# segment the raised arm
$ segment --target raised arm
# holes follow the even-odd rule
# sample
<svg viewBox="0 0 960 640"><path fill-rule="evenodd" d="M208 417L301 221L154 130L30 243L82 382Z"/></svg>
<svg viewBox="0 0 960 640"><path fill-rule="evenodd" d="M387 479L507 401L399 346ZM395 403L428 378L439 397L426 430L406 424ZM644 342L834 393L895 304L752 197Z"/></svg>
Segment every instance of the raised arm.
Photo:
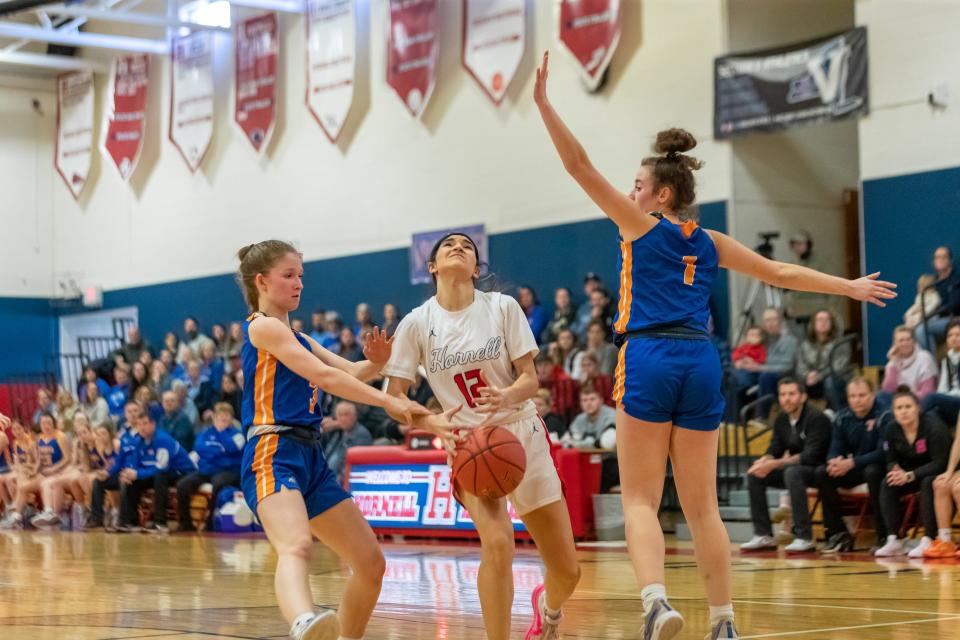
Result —
<svg viewBox="0 0 960 640"><path fill-rule="evenodd" d="M534 93L534 99L547 130L565 169L581 187L595 204L619 227L622 236L628 241L638 238L654 227L657 220L647 215L626 195L614 187L592 164L585 150L551 105L547 96L548 60L548 52L545 51L541 67L537 69Z"/></svg>
<svg viewBox="0 0 960 640"><path fill-rule="evenodd" d="M391 347L393 338L387 340L386 333L375 327L365 345L363 350L366 360L356 362L352 362L326 349L311 337L305 334L301 334L311 346L311 351L326 365L340 370L363 382L368 382L377 378L380 374L380 370L389 359Z"/></svg>
<svg viewBox="0 0 960 640"><path fill-rule="evenodd" d="M853 280L832 276L803 266L770 260L761 256L725 234L712 230L708 230L717 248L720 266L755 278L780 288L802 291L845 296L856 300L869 302L881 307L886 307L884 300L896 298L896 284L878 280L879 272Z"/></svg>

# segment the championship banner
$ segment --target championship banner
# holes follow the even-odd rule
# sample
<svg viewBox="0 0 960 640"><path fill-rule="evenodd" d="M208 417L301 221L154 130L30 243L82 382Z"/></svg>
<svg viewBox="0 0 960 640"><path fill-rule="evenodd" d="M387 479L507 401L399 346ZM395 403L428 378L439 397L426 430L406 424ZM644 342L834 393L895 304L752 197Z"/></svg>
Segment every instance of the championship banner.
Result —
<svg viewBox="0 0 960 640"><path fill-rule="evenodd" d="M462 61L464 66L496 105L500 104L521 60L525 44L525 0L464 0L463 39Z"/></svg>
<svg viewBox="0 0 960 640"><path fill-rule="evenodd" d="M867 32L863 26L850 31L780 48L715 58L714 134L717 139L754 131L775 131L804 123L833 121L867 114L869 110Z"/></svg>
<svg viewBox="0 0 960 640"><path fill-rule="evenodd" d="M104 152L110 157L118 169L122 178L127 181L135 170L142 148L145 120L149 66L149 57L144 54L134 56L122 57L115 60L111 85L107 95L106 114L102 147Z"/></svg>
<svg viewBox="0 0 960 640"><path fill-rule="evenodd" d="M577 60L581 66L582 76L590 91L596 90L602 81L606 70L619 42L621 32L620 23L620 0L560 0L559 23L559 41Z"/></svg>
<svg viewBox="0 0 960 640"><path fill-rule="evenodd" d="M410 252L410 278L411 284L422 284L432 282L432 276L428 271L427 266L434 244L447 234L457 232L465 234L475 242L480 253L481 267L481 275L486 274L486 263L489 259L488 246L488 240L484 225L473 225L425 232L413 234Z"/></svg>
<svg viewBox="0 0 960 640"><path fill-rule="evenodd" d="M268 13L238 23L235 41L235 120L257 152L262 153L267 146L275 124L276 108L276 76L279 48L279 33L276 13Z"/></svg>
<svg viewBox="0 0 960 640"><path fill-rule="evenodd" d="M437 0L390 0L387 51L387 83L397 93L413 116L418 117L427 104L435 84L439 50L439 24Z"/></svg>
<svg viewBox="0 0 960 640"><path fill-rule="evenodd" d="M57 133L55 155L55 167L74 197L78 198L86 183L90 168L93 142L94 114L94 96L93 73L89 71L78 71L59 75L57 82L58 92Z"/></svg>
<svg viewBox="0 0 960 640"><path fill-rule="evenodd" d="M356 29L354 0L307 0L306 6L307 50L307 82L306 103L309 110L331 142L336 142L352 105L355 73L355 35Z"/></svg>
<svg viewBox="0 0 960 640"><path fill-rule="evenodd" d="M213 34L209 31L197 31L186 36L173 39L171 71L171 108L169 130L169 139L177 147L192 173L198 169L211 141L213 130L214 105L213 52Z"/></svg>

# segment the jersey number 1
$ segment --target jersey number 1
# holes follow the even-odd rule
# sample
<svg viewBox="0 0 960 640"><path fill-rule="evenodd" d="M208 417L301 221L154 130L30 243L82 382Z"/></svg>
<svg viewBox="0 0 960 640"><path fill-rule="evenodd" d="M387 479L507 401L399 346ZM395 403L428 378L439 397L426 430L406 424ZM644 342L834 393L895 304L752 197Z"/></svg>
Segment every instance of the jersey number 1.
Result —
<svg viewBox="0 0 960 640"><path fill-rule="evenodd" d="M692 286L694 282L696 267L697 256L684 256L682 259L685 265L684 274L684 284Z"/></svg>
<svg viewBox="0 0 960 640"><path fill-rule="evenodd" d="M454 376L454 380L465 399L468 405L471 409L476 408L475 399L480 397L478 390L481 386L485 386L481 370L475 369L463 373L459 373Z"/></svg>

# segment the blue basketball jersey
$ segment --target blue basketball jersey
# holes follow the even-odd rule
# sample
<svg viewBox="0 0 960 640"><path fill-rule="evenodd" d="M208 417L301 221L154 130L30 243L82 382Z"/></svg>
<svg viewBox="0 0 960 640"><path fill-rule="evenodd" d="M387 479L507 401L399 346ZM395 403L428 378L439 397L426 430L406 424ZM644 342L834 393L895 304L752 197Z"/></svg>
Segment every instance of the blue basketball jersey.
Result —
<svg viewBox="0 0 960 640"><path fill-rule="evenodd" d="M61 431L57 431L49 440L44 438L42 435L38 438L38 448L41 466L43 468L57 464L63 459L64 451L61 443L66 437Z"/></svg>
<svg viewBox="0 0 960 640"><path fill-rule="evenodd" d="M621 236L618 264L620 282L618 311L614 323L614 331L619 334L668 326L679 326L706 332L710 315L709 302L712 286L719 269L717 250L710 235L691 220L678 226L666 219L661 219L653 229L632 242L625 242Z"/></svg>
<svg viewBox="0 0 960 640"><path fill-rule="evenodd" d="M271 354L252 345L249 336L249 324L261 314L252 314L244 323L244 341L241 352L244 383L242 402L242 424L245 431L252 426L269 425L312 427L318 428L322 419L322 393L320 389L286 367ZM310 344L301 334L295 333L296 338L303 347L311 352Z"/></svg>
<svg viewBox="0 0 960 640"><path fill-rule="evenodd" d="M94 471L106 469L110 469L116 460L117 456L117 452L113 451L109 453L102 452L98 448L94 447L94 448L89 449L89 456L90 468Z"/></svg>

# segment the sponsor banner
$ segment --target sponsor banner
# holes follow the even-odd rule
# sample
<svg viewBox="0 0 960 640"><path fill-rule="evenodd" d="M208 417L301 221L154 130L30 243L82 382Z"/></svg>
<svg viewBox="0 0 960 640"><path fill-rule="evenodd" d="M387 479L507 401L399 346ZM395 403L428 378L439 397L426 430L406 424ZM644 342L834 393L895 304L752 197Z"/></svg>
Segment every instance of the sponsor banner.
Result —
<svg viewBox="0 0 960 640"><path fill-rule="evenodd" d="M171 108L169 130L169 139L176 146L192 173L197 170L211 142L213 130L214 103L213 54L213 32L200 30L186 36L174 38L172 46L171 81Z"/></svg>
<svg viewBox="0 0 960 640"><path fill-rule="evenodd" d="M354 0L307 0L306 6L307 50L307 84L306 103L309 110L331 142L336 142L352 105L354 91L356 26Z"/></svg>
<svg viewBox="0 0 960 640"><path fill-rule="evenodd" d="M89 71L78 71L60 75L57 80L58 103L57 118L57 132L54 164L57 171L64 181L74 198L78 198L86 183L90 168L93 143L93 131L95 122L93 73Z"/></svg>
<svg viewBox="0 0 960 640"><path fill-rule="evenodd" d="M397 94L414 117L418 117L426 106L435 84L439 52L439 22L437 0L390 0L389 7L387 54L387 83Z"/></svg>
<svg viewBox="0 0 960 640"><path fill-rule="evenodd" d="M869 109L867 33L863 26L850 31L780 48L715 58L714 134L717 139L754 131L775 131L800 124L838 120L867 114Z"/></svg>
<svg viewBox="0 0 960 640"><path fill-rule="evenodd" d="M495 104L500 104L516 72L523 54L525 43L525 0L464 0L463 15L463 40L462 61L464 66Z"/></svg>
<svg viewBox="0 0 960 640"><path fill-rule="evenodd" d="M117 58L114 63L114 68L106 102L106 114L102 147L104 152L116 166L123 180L128 180L136 168L143 144L149 73L149 56L145 54Z"/></svg>
<svg viewBox="0 0 960 640"><path fill-rule="evenodd" d="M484 224L437 230L413 234L410 252L410 276L411 284L422 284L432 282L432 276L428 271L427 266L433 246L441 237L453 232L463 233L470 237L476 243L480 253L481 263L481 275L486 274L486 264L489 260L488 241Z"/></svg>
<svg viewBox="0 0 960 640"><path fill-rule="evenodd" d="M351 465L349 479L349 489L357 506L372 527L412 529L476 530L468 512L454 499L449 465L406 464ZM509 500L507 506L515 531L526 531Z"/></svg>
<svg viewBox="0 0 960 640"><path fill-rule="evenodd" d="M235 120L257 153L262 153L268 144L274 128L276 113L276 76L278 65L279 33L276 13L268 13L238 23L235 38Z"/></svg>
<svg viewBox="0 0 960 640"><path fill-rule="evenodd" d="M597 89L603 80L607 68L619 42L621 30L620 23L620 0L560 0L559 23L559 41L575 58L581 66L581 75L588 88L592 91Z"/></svg>

